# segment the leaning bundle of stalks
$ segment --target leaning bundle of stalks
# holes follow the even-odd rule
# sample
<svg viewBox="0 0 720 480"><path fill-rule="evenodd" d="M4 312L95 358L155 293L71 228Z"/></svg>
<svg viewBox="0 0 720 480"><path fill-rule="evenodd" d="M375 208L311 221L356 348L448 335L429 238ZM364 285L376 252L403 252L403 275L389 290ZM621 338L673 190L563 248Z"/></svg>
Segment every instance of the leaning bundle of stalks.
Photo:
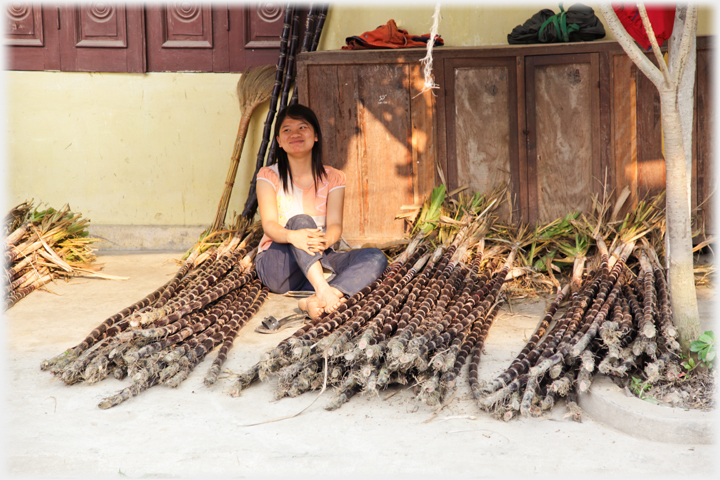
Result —
<svg viewBox="0 0 720 480"><path fill-rule="evenodd" d="M99 273L100 265L95 264L94 250L91 245L99 240L88 237L87 227L90 220L82 218L81 214L73 213L68 204L59 210L51 208L41 210L33 206L32 202L24 202L11 210L5 220L5 240L4 244L5 272L5 308L9 309L21 299L55 279L76 276L92 276L104 278L117 278Z"/></svg>
<svg viewBox="0 0 720 480"><path fill-rule="evenodd" d="M646 238L656 234L655 230L661 228L656 210L641 202L636 209L628 213L620 223L613 226L603 223L603 214L591 220L584 218L584 224L592 228L591 232L577 224L580 232L590 233L594 239L595 252L588 268L583 268L587 245L578 237L575 248L562 247L568 258L574 250L575 258L572 280L558 289L556 297L537 326L535 333L522 351L504 372L485 384L478 403L481 408L507 421L516 415L537 416L551 408L559 397L565 397L569 417L579 421L580 411L572 397L588 391L596 372L625 378L638 372L650 379L676 378L679 372L679 347L670 309L666 277L654 248ZM564 301L565 307L563 313L558 313Z"/></svg>
<svg viewBox="0 0 720 480"><path fill-rule="evenodd" d="M236 396L256 380L278 378L275 398L293 397L311 390L319 390L325 384L336 390L336 396L325 408L335 410L357 393L373 395L393 384L416 384L417 400L433 405L443 401L454 389L462 367L469 361L471 374L476 376L484 341L504 299L503 286L518 246L495 248L492 256L487 255L484 238L492 212L491 208L473 219L468 211L459 219L454 234L443 241L424 235L421 224L407 247L387 268L378 280L344 302L333 313L324 315L300 329L266 353L263 359L238 377L231 389L231 395ZM478 391L477 383L471 383L471 389Z"/></svg>
<svg viewBox="0 0 720 480"><path fill-rule="evenodd" d="M271 137L272 127L278 112L290 104L295 104L297 100L297 88L294 88L293 96L289 98L289 91L295 82L295 60L298 40L301 36L299 23L300 7L292 3L285 5L283 28L280 38L279 55L275 73L275 80L271 92L269 109L265 120L262 137L256 160L255 170L242 214L245 218L253 218L258 208L256 190L257 174L262 166L274 163L274 152L277 147L277 140ZM310 5L304 31L301 52L313 52L317 49L320 36L322 32L328 9L327 5Z"/></svg>
<svg viewBox="0 0 720 480"><path fill-rule="evenodd" d="M205 385L211 385L216 381L223 363L239 331L262 305L269 292L256 277L254 258L262 232L258 222L246 230L235 231L217 246L197 245L170 281L145 297L103 321L80 343L57 356L43 362L40 368L50 371L69 385L80 382L95 383L110 375L123 380L127 375L133 380L130 385L100 402L99 407L105 409L116 405L157 384L177 387L204 358L215 349L218 353L205 378Z"/></svg>
<svg viewBox="0 0 720 480"><path fill-rule="evenodd" d="M270 97L273 85L274 69L272 64L258 67L246 69L240 78L237 85L237 94L239 102L241 117L231 158L230 165L214 222L209 228L208 232L214 232L224 228L226 215L236 176L242 151L252 115L257 107L267 101Z"/></svg>

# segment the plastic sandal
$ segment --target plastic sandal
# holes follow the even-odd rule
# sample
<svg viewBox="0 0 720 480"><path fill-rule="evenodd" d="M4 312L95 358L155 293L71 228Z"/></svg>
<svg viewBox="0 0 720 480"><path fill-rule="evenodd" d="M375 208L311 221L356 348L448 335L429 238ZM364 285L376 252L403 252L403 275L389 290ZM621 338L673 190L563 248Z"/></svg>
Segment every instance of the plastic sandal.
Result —
<svg viewBox="0 0 720 480"><path fill-rule="evenodd" d="M290 327L304 323L304 320L308 318L307 314L305 312L298 314L292 314L278 320L273 316L268 316L264 318L259 326L254 330L257 332L267 334L276 333Z"/></svg>

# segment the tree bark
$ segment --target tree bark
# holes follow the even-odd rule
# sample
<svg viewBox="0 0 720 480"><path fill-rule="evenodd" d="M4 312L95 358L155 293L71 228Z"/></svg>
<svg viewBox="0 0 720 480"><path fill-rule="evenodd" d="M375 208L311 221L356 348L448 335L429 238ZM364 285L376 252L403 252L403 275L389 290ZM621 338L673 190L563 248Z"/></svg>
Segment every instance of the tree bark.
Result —
<svg viewBox="0 0 720 480"><path fill-rule="evenodd" d="M684 353L689 352L689 343L698 337L700 328L693 269L692 240L690 208L690 178L687 173L692 171L688 166L692 164L691 148L692 140L684 141L683 128L679 103L686 103L681 87L685 78L691 78L694 84L694 61L688 61L691 48L695 43L697 20L697 5L691 5L675 15L683 18L682 34L669 54L670 74L668 78L649 60L625 30L609 4L602 4L600 9L610 30L631 59L658 89L660 98L666 173L666 235L667 241L666 256L668 267L668 281L675 324L680 334L680 344ZM654 41L654 34L648 31L648 36ZM685 71L689 65L693 73ZM673 34L681 27L676 25ZM692 130L692 120L688 128ZM665 61L659 57L658 62Z"/></svg>
<svg viewBox="0 0 720 480"><path fill-rule="evenodd" d="M696 65L696 36L692 35L691 43L683 73L679 83L678 96L678 106L682 127L685 158L692 159L692 136L694 113L694 92ZM676 14L673 31L668 43L668 58L675 58L682 49L682 36L687 15L688 5L677 5ZM686 162L687 179L689 183L692 173L692 161ZM673 75L675 66L671 63L670 71ZM692 194L690 182L688 188L688 195Z"/></svg>

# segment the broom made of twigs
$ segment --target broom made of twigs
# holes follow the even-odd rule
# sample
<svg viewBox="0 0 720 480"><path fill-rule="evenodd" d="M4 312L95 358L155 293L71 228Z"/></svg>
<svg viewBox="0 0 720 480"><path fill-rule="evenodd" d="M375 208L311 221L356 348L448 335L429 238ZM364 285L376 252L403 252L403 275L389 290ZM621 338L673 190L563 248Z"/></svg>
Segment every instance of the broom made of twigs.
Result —
<svg viewBox="0 0 720 480"><path fill-rule="evenodd" d="M240 122L228 173L214 222L211 227L210 231L217 231L223 228L232 191L237 172L243 146L252 114L256 107L267 101L270 97L274 85L275 69L273 65L264 65L264 66L248 69L242 75L237 84L237 92L241 114Z"/></svg>

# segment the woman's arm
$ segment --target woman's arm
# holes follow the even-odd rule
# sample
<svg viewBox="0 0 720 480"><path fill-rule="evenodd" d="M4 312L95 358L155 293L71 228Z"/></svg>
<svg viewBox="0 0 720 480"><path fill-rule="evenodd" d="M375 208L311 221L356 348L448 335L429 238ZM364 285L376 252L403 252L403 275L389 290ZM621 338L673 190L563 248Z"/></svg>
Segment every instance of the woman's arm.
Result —
<svg viewBox="0 0 720 480"><path fill-rule="evenodd" d="M341 237L343 229L343 220L344 198L345 188L337 188L329 193L327 201L326 228L324 245L324 249L328 248L335 244Z"/></svg>
<svg viewBox="0 0 720 480"><path fill-rule="evenodd" d="M305 251L310 254L314 254L322 243L322 239L317 238L321 232L313 229L291 230L286 229L278 223L278 218L276 193L273 187L269 182L263 181L258 181L256 187L258 204L262 227L265 234L273 241L279 243L288 243Z"/></svg>

